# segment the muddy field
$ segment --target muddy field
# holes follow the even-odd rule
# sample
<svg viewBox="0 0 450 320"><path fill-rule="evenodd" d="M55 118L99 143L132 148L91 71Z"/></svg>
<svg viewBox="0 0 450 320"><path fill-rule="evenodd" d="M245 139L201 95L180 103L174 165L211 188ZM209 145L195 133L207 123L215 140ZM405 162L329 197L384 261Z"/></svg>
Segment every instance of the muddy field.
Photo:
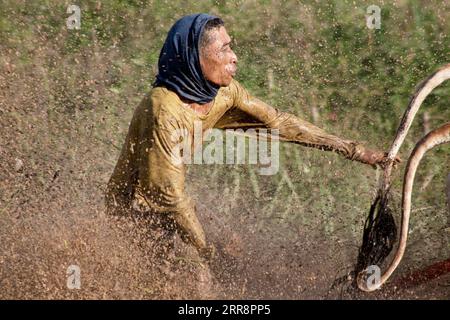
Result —
<svg viewBox="0 0 450 320"><path fill-rule="evenodd" d="M113 220L104 215L103 192L115 158L108 159L101 153L105 144L83 137L83 145L77 141L78 128L68 125L68 130L52 131L47 125L47 114L35 100L44 99L37 86L27 86L20 80L27 78L22 75L15 77L5 72L3 76L2 89L2 141L0 153L2 159L1 182L2 200L0 226L0 298L5 299L158 299L213 298L236 299L337 299L408 298L445 299L449 297L448 276L408 290L385 290L371 295L349 290L348 282L331 289L334 280L350 271L355 261L360 238L336 230L338 241L328 236L312 212L301 212L310 218L296 223L283 221L283 216L267 215L260 202L275 202L277 195L256 197L251 190L241 188L236 180L225 179L227 173L211 175L212 168L193 168L189 170L190 192L197 203L197 207L209 239L215 243L219 250L218 258L208 266L200 261L194 250L177 239L175 251L163 260L153 257L154 243L141 241L145 229L130 222ZM436 252L419 263L411 257L410 252L424 255L413 248L406 257L397 274L405 274L408 270L445 257L445 243L438 233L432 241ZM80 266L82 288L70 290L67 286L67 268L72 265ZM298 199L290 203L286 214L298 214L302 207ZM208 177L214 182L207 192L204 187ZM248 170L242 167L234 176L246 175ZM21 127L12 121L12 114L17 114ZM356 225L362 229L363 212ZM274 212L286 211L279 203ZM20 119L34 119L26 122Z"/></svg>
<svg viewBox="0 0 450 320"><path fill-rule="evenodd" d="M365 219L375 194L379 171L341 158L337 155L298 146L282 146L281 172L275 177L258 177L253 166L190 166L188 170L188 191L197 204L198 213L208 237L218 247L218 257L208 265L201 261L194 250L177 238L175 249L163 259L154 256L155 248L164 244L146 238L146 229L130 221L117 221L104 214L104 191L117 159L134 109L150 86L155 70L155 59L164 31L170 26L169 11L153 16L152 8L130 11L127 19L136 23L132 28L119 18L115 32L134 30L135 36L107 37L94 28L75 37L64 26L65 14L48 13L44 7L22 9L8 1L2 14L0 56L0 299L380 299L450 299L450 274L408 289L389 287L372 294L365 294L351 289L348 282L332 287L334 281L350 272L355 264ZM450 257L450 216L445 197L445 178L450 169L450 148L443 146L434 150L432 156L425 158L417 177L417 193L413 203L410 238L404 260L394 275L393 280ZM377 108L360 111L335 107L332 100L330 109L322 107L322 126L337 134L366 141L371 146L388 147L403 109L399 106L392 116L394 124L388 124L382 116L377 120ZM313 110L295 105L284 107L279 101L310 102L306 97L311 91L291 95L294 84L278 73L275 67L275 79L281 88L264 97L283 108L313 121ZM213 6L213 11L223 11L246 51L241 51L243 65L251 63L251 42L237 29L237 22L244 21L243 12L234 16L220 6ZM443 100L450 101L449 87L446 83L440 95L431 98L436 106L430 125L435 127L450 117L449 109L442 108ZM435 68L430 66L416 75L401 93L400 105L405 106L417 80ZM258 83L251 82L266 75L265 69L255 74L247 68L240 80L257 92ZM80 268L80 289L68 289L68 268L75 265ZM422 133L419 121L401 153L404 159ZM394 194L397 200L396 220L404 163L395 173ZM126 48L152 52L151 63ZM93 11L110 10L92 1L88 4ZM151 30L140 20L141 16L153 19ZM289 8L278 8L273 23ZM120 8L107 16L121 16ZM191 10L202 10L210 4L206 3ZM263 68L265 61L257 61L257 68ZM309 52L307 46L299 61ZM372 103L362 98L358 103ZM60 3L53 10L64 8ZM320 99L320 91L314 99Z"/></svg>

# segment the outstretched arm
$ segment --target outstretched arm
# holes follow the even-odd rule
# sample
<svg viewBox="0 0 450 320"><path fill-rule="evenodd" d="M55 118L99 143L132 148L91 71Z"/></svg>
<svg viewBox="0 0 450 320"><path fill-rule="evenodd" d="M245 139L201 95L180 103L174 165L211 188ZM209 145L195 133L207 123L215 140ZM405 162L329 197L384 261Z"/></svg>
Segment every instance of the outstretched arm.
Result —
<svg viewBox="0 0 450 320"><path fill-rule="evenodd" d="M279 129L280 140L299 144L324 150L336 152L351 160L355 160L375 166L378 164L382 165L386 155L386 153L380 151L368 149L362 144L358 142L341 138L328 133L322 129L292 114L281 111L250 95L238 82L233 80L231 86L234 93L234 107L227 112L218 122L214 127L223 129L232 128L266 128Z"/></svg>
<svg viewBox="0 0 450 320"><path fill-rule="evenodd" d="M154 142L147 149L147 145L143 145L140 149L142 160L150 162L150 170L141 170L140 182L141 188L139 198L153 211L163 214L169 214L177 225L182 239L186 242L194 245L197 249L200 255L206 258L210 257L213 253L213 247L207 244L204 232L196 213L196 207L194 201L186 194L185 187L185 168L181 156L179 145L180 138L183 137L182 130L173 122L161 116L151 131L150 140Z"/></svg>

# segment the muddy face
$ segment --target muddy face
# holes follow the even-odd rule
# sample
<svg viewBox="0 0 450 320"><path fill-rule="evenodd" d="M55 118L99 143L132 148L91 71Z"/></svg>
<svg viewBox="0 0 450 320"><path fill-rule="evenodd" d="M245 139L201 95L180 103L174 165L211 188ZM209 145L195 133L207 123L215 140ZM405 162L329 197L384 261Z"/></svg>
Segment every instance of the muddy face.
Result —
<svg viewBox="0 0 450 320"><path fill-rule="evenodd" d="M214 83L221 86L228 86L235 75L237 70L237 57L231 47L231 39L224 27L222 27L210 31L212 40L206 47L201 50L200 57L200 62L203 74L204 74L205 78Z"/></svg>

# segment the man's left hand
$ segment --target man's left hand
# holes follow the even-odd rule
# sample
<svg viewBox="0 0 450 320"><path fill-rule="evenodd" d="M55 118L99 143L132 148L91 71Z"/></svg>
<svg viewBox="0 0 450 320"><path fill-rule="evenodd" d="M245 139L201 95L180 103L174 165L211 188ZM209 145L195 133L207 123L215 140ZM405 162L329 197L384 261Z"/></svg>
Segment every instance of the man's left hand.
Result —
<svg viewBox="0 0 450 320"><path fill-rule="evenodd" d="M387 159L388 153L386 152L378 151L376 150L366 149L361 156L361 161L370 165L374 168L376 169L378 164L381 168L384 168L388 163L388 157ZM398 164L402 162L402 159L398 156L397 155L394 159L393 167L395 168Z"/></svg>

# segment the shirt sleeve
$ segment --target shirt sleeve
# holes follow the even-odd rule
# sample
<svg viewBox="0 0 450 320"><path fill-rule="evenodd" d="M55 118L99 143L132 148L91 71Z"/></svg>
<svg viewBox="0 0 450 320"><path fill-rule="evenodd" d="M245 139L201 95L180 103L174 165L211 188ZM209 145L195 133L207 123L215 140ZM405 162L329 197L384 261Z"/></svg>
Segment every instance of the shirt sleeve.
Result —
<svg viewBox="0 0 450 320"><path fill-rule="evenodd" d="M140 183L142 188L145 192L145 198L152 209L158 212L167 212L178 213L193 209L193 204L191 199L187 195L185 191L185 167L181 160L180 155L181 128L178 127L175 121L171 120L164 116L155 118L153 126L149 133L150 143L148 147L145 145L141 148L143 162L143 170L141 170Z"/></svg>
<svg viewBox="0 0 450 320"><path fill-rule="evenodd" d="M149 162L142 164L146 167L141 170L142 174L140 183L144 192L143 198L146 204L154 211L165 214L171 214L174 220L180 228L179 230L183 239L192 243L198 248L204 248L206 245L205 235L202 227L197 217L195 203L187 194L185 190L185 178L186 172L182 157L182 150L191 146L188 136L187 131L172 118L166 114L160 114L155 118L153 127L150 131L150 146L148 151L145 147L141 149L144 154L142 158Z"/></svg>
<svg viewBox="0 0 450 320"><path fill-rule="evenodd" d="M290 113L284 112L265 103L252 95L235 80L230 84L234 99L234 105L217 123L214 127L223 129L234 128L259 128L278 129L280 140L329 151L333 151L351 160L362 161L360 157L365 147L360 143L355 141L343 139L329 133L307 121Z"/></svg>

